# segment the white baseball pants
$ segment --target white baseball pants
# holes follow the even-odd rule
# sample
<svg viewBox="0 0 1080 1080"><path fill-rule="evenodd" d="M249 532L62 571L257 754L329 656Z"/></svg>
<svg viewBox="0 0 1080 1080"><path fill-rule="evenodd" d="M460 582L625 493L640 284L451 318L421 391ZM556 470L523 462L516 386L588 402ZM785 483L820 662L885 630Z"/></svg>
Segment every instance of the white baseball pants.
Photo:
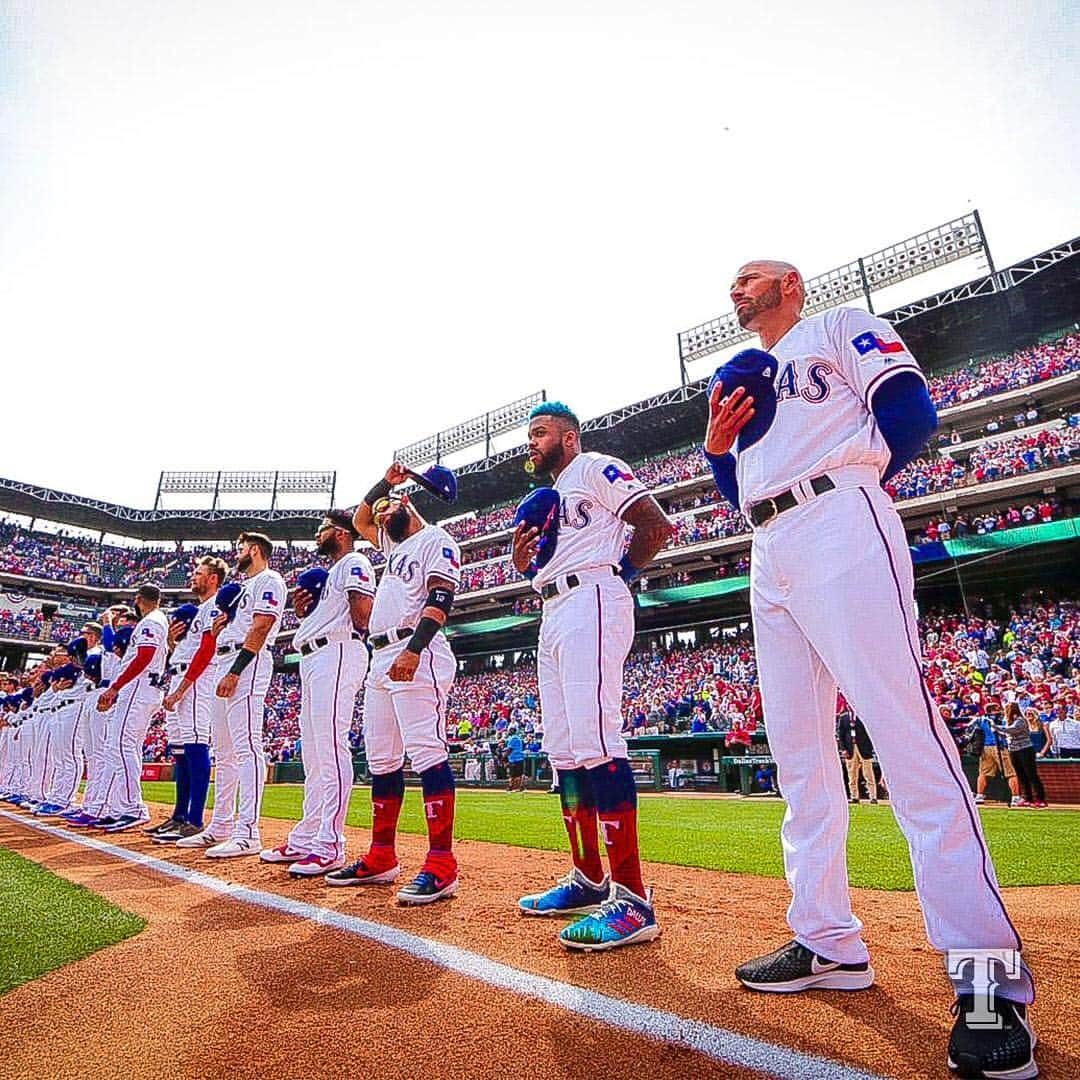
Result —
<svg viewBox="0 0 1080 1080"><path fill-rule="evenodd" d="M786 874L793 896L787 917L798 941L821 956L838 962L859 963L868 957L850 901L846 857L848 809L835 749L835 700L838 686L868 728L891 795L892 807L908 843L929 940L937 948L1020 949L1020 939L1007 914L957 749L925 686L916 624L913 569L903 525L872 470L850 469L833 476L839 489L807 500L754 531L751 570L751 606L766 725L787 809L781 832ZM1001 982L1000 994L1029 1002L1034 991L1027 972L1013 983Z"/></svg>
<svg viewBox="0 0 1080 1080"><path fill-rule="evenodd" d="M622 731L623 668L634 637L633 597L625 583L608 570L578 573L581 585L544 602L537 661L539 689L544 725L542 747L556 770L592 767L612 758L626 758L629 752Z"/></svg>
<svg viewBox="0 0 1080 1080"><path fill-rule="evenodd" d="M304 797L302 818L289 835L288 844L295 849L327 858L343 859L346 848L343 826L348 811L353 779L352 755L349 740L356 700L368 671L368 652L365 643L350 637L327 645L300 660L301 708L300 714L301 752L304 769Z"/></svg>
<svg viewBox="0 0 1080 1080"><path fill-rule="evenodd" d="M419 774L447 760L449 753L446 737L446 700L456 672L456 660L444 636L439 632L421 655L418 668L411 682L392 682L387 675L394 660L406 647L406 642L392 644L374 653L365 684L364 709L364 742L370 771L377 775L393 772L402 767L406 753L414 770Z"/></svg>
<svg viewBox="0 0 1080 1080"><path fill-rule="evenodd" d="M105 739L103 780L104 792L102 796L105 816L131 816L148 817L149 812L141 794L141 778L144 742L153 715L161 706L163 695L161 690L151 686L146 676L141 676L121 689L113 708Z"/></svg>

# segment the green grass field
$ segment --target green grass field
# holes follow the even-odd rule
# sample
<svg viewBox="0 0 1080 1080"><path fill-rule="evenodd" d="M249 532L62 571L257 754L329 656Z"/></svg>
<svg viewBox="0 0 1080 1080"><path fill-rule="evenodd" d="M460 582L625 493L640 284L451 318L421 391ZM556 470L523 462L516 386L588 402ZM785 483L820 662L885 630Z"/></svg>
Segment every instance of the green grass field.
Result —
<svg viewBox="0 0 1080 1080"><path fill-rule="evenodd" d="M656 862L775 877L783 877L779 830L784 808L780 800L725 800L656 796L640 800L640 839L643 858ZM1080 884L1080 815L1070 811L1014 811L992 809L982 812L984 828L1002 885ZM502 791L459 790L455 836L522 847L561 851L566 849L566 837L556 796L544 794L510 795ZM907 891L914 887L907 845L887 805L853 807L849 844L850 875L853 886ZM300 785L267 785L263 805L263 816L298 821L303 797ZM399 826L404 833L425 833L419 790L409 789ZM370 797L366 787L353 792L347 824L367 828L371 825ZM142 784L147 799L172 804L174 797L172 783L146 783Z"/></svg>
<svg viewBox="0 0 1080 1080"><path fill-rule="evenodd" d="M72 883L6 849L0 848L0 995L73 961L86 957L105 947L133 936L145 927L145 920L120 909L86 888Z"/></svg>

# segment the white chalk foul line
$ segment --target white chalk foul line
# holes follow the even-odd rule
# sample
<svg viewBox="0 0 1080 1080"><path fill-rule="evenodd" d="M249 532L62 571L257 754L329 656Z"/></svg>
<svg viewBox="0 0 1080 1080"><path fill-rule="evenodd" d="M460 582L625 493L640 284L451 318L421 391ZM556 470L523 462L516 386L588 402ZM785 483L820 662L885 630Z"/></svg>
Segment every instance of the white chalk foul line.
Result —
<svg viewBox="0 0 1080 1080"><path fill-rule="evenodd" d="M778 1077L800 1080L882 1080L875 1074L681 1016L520 970L451 944L432 940L400 929L269 892L253 889L75 832L45 824L2 809L1 817L63 839L244 903L316 922L376 942L490 986L547 1003L605 1025L700 1053L714 1061L755 1070Z"/></svg>

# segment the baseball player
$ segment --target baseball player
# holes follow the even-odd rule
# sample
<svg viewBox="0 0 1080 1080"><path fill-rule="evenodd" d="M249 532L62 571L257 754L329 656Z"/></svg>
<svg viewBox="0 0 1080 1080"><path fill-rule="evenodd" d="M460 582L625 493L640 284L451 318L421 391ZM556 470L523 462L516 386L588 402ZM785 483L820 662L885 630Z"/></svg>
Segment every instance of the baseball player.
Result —
<svg viewBox="0 0 1080 1080"><path fill-rule="evenodd" d="M170 670L179 683L164 699L167 735L172 751L176 789L176 800L171 818L147 833L157 843L173 843L200 834L204 829L204 814L211 773L210 746L215 714L220 714L219 726L224 719L225 703L213 693L213 687L186 680L187 675L206 634L212 634L214 623L220 613L216 603L216 595L228 576L228 567L222 558L206 555L197 561L188 584L199 605L183 605L172 613L169 629Z"/></svg>
<svg viewBox="0 0 1080 1080"><path fill-rule="evenodd" d="M160 607L161 593L157 586L147 583L137 589L134 604L139 620L132 632L122 668L116 678L98 697L96 708L102 714L116 707L106 732L104 777L103 816L97 819L95 827L111 833L129 830L149 820L150 815L141 793L142 750L151 719L162 703L167 653L168 622Z"/></svg>
<svg viewBox="0 0 1080 1080"><path fill-rule="evenodd" d="M544 725L543 747L559 777L559 792L573 860L572 870L550 891L521 898L518 908L527 915L584 916L561 930L560 941L570 949L603 950L656 938L660 931L642 876L638 848L636 787L622 730L623 667L634 637L634 603L628 584L649 565L670 537L673 528L654 498L623 461L603 454L581 451L579 419L561 402L545 402L530 413L528 459L535 471L553 476L558 529L554 554L539 567L540 531L522 522L514 532L512 557L516 569L532 578L532 585L544 601L537 658L538 678ZM598 845L598 824L609 856L610 878L604 873ZM634 529L629 550L623 554L627 524Z"/></svg>
<svg viewBox="0 0 1080 1080"><path fill-rule="evenodd" d="M58 688L61 697L56 707L53 736L55 758L52 775L44 803L36 812L42 816L60 816L69 810L83 772L83 756L80 723L86 696L85 690L86 682L82 676L82 666L87 656L89 641L84 635L72 640L65 649L70 660L59 669L65 676Z"/></svg>
<svg viewBox="0 0 1080 1080"><path fill-rule="evenodd" d="M215 804L210 823L199 833L176 840L178 847L204 848L208 858L227 858L260 854L259 816L266 777L266 758L263 743L264 706L273 670L271 649L279 631L288 593L282 575L268 566L273 549L271 540L262 533L245 532L236 540L237 571L246 577L239 589L230 581L219 593L215 602L221 611L192 662L183 683L195 684L211 659L207 645L214 649L212 677L215 696L224 703L224 714L219 710L214 714L212 729L216 771Z"/></svg>
<svg viewBox="0 0 1080 1080"><path fill-rule="evenodd" d="M334 560L330 572L316 567L299 576L293 604L302 621L293 639L293 648L300 653L301 696L300 725L304 771L303 816L282 845L261 852L263 862L288 864L292 876L316 876L345 867L346 841L343 830L353 783L353 767L349 736L357 698L368 671L367 631L375 594L375 574L367 557L353 550L359 536L347 511L330 509L315 534L319 554Z"/></svg>
<svg viewBox="0 0 1080 1080"><path fill-rule="evenodd" d="M56 648L47 659L45 668L40 673L41 692L35 700L33 735L30 751L30 777L29 800L23 807L35 812L45 804L45 793L50 783L55 760L55 749L53 745L55 711L60 700L58 688L63 685L60 672L66 660L66 651L62 648Z"/></svg>
<svg viewBox="0 0 1080 1080"><path fill-rule="evenodd" d="M936 415L919 365L890 324L859 309L840 308L802 319L805 291L800 272L789 264L758 260L740 268L730 291L739 323L760 337L761 350L747 350L716 374L704 447L719 489L752 523L751 607L765 719L787 807L782 832L786 874L794 897L787 915L795 940L736 969L737 978L750 989L791 992L816 987L857 990L875 981L858 919L852 914L846 864L848 808L833 749L834 711L838 686L866 726L890 783L893 809L911 849L915 881L931 943L940 950L1000 949L1014 962L994 971L996 1028L971 1023L974 965L951 970L958 1000L947 1060L965 1076L1035 1077L1034 1040L1026 1013L1034 993L1030 972L1020 958L1021 941L1008 916L955 745L926 689L916 628L913 569L903 524L881 484L916 456L936 427ZM757 396L723 379L755 362L774 377Z"/></svg>
<svg viewBox="0 0 1080 1080"><path fill-rule="evenodd" d="M78 828L92 827L105 813L105 793L111 774L106 753L107 731L113 710L99 711L98 706L101 697L119 673L138 617L133 609L125 605L115 605L102 613L99 623L87 624L94 628L100 627L100 654L88 652L89 682L95 684L93 689L86 689L88 698L82 723L83 745L86 762L86 781L80 807L64 816L69 825Z"/></svg>
<svg viewBox="0 0 1080 1080"><path fill-rule="evenodd" d="M445 704L456 669L456 660L442 631L460 581L460 548L443 528L426 523L405 494L392 495L393 488L406 482L410 475L396 462L365 497L352 521L359 534L381 549L388 562L379 582L370 619L371 664L365 683L364 712L365 745L372 776L373 838L368 854L325 879L334 886L392 883L401 872L395 849L397 821L404 796L404 758L406 753L421 780L430 847L419 874L395 895L402 904L427 904L452 894L457 889L458 867L452 848L456 785L447 757Z"/></svg>

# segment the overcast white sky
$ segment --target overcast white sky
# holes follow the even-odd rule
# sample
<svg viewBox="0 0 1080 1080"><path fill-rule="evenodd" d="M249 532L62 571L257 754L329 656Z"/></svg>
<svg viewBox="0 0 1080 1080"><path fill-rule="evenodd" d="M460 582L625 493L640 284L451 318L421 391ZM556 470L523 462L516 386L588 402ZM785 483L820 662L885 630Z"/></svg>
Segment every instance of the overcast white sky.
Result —
<svg viewBox="0 0 1080 1080"><path fill-rule="evenodd" d="M675 332L730 309L726 294L732 269L755 255L789 258L810 275L978 207L1000 266L1080 232L1079 8L1066 2L976 4L761 3L442 0L258 0L11 0L0 7L0 271L5 359L2 475L141 506L151 503L161 467L338 468L341 502L356 500L385 467L394 448L542 387L587 417L676 384Z"/></svg>

